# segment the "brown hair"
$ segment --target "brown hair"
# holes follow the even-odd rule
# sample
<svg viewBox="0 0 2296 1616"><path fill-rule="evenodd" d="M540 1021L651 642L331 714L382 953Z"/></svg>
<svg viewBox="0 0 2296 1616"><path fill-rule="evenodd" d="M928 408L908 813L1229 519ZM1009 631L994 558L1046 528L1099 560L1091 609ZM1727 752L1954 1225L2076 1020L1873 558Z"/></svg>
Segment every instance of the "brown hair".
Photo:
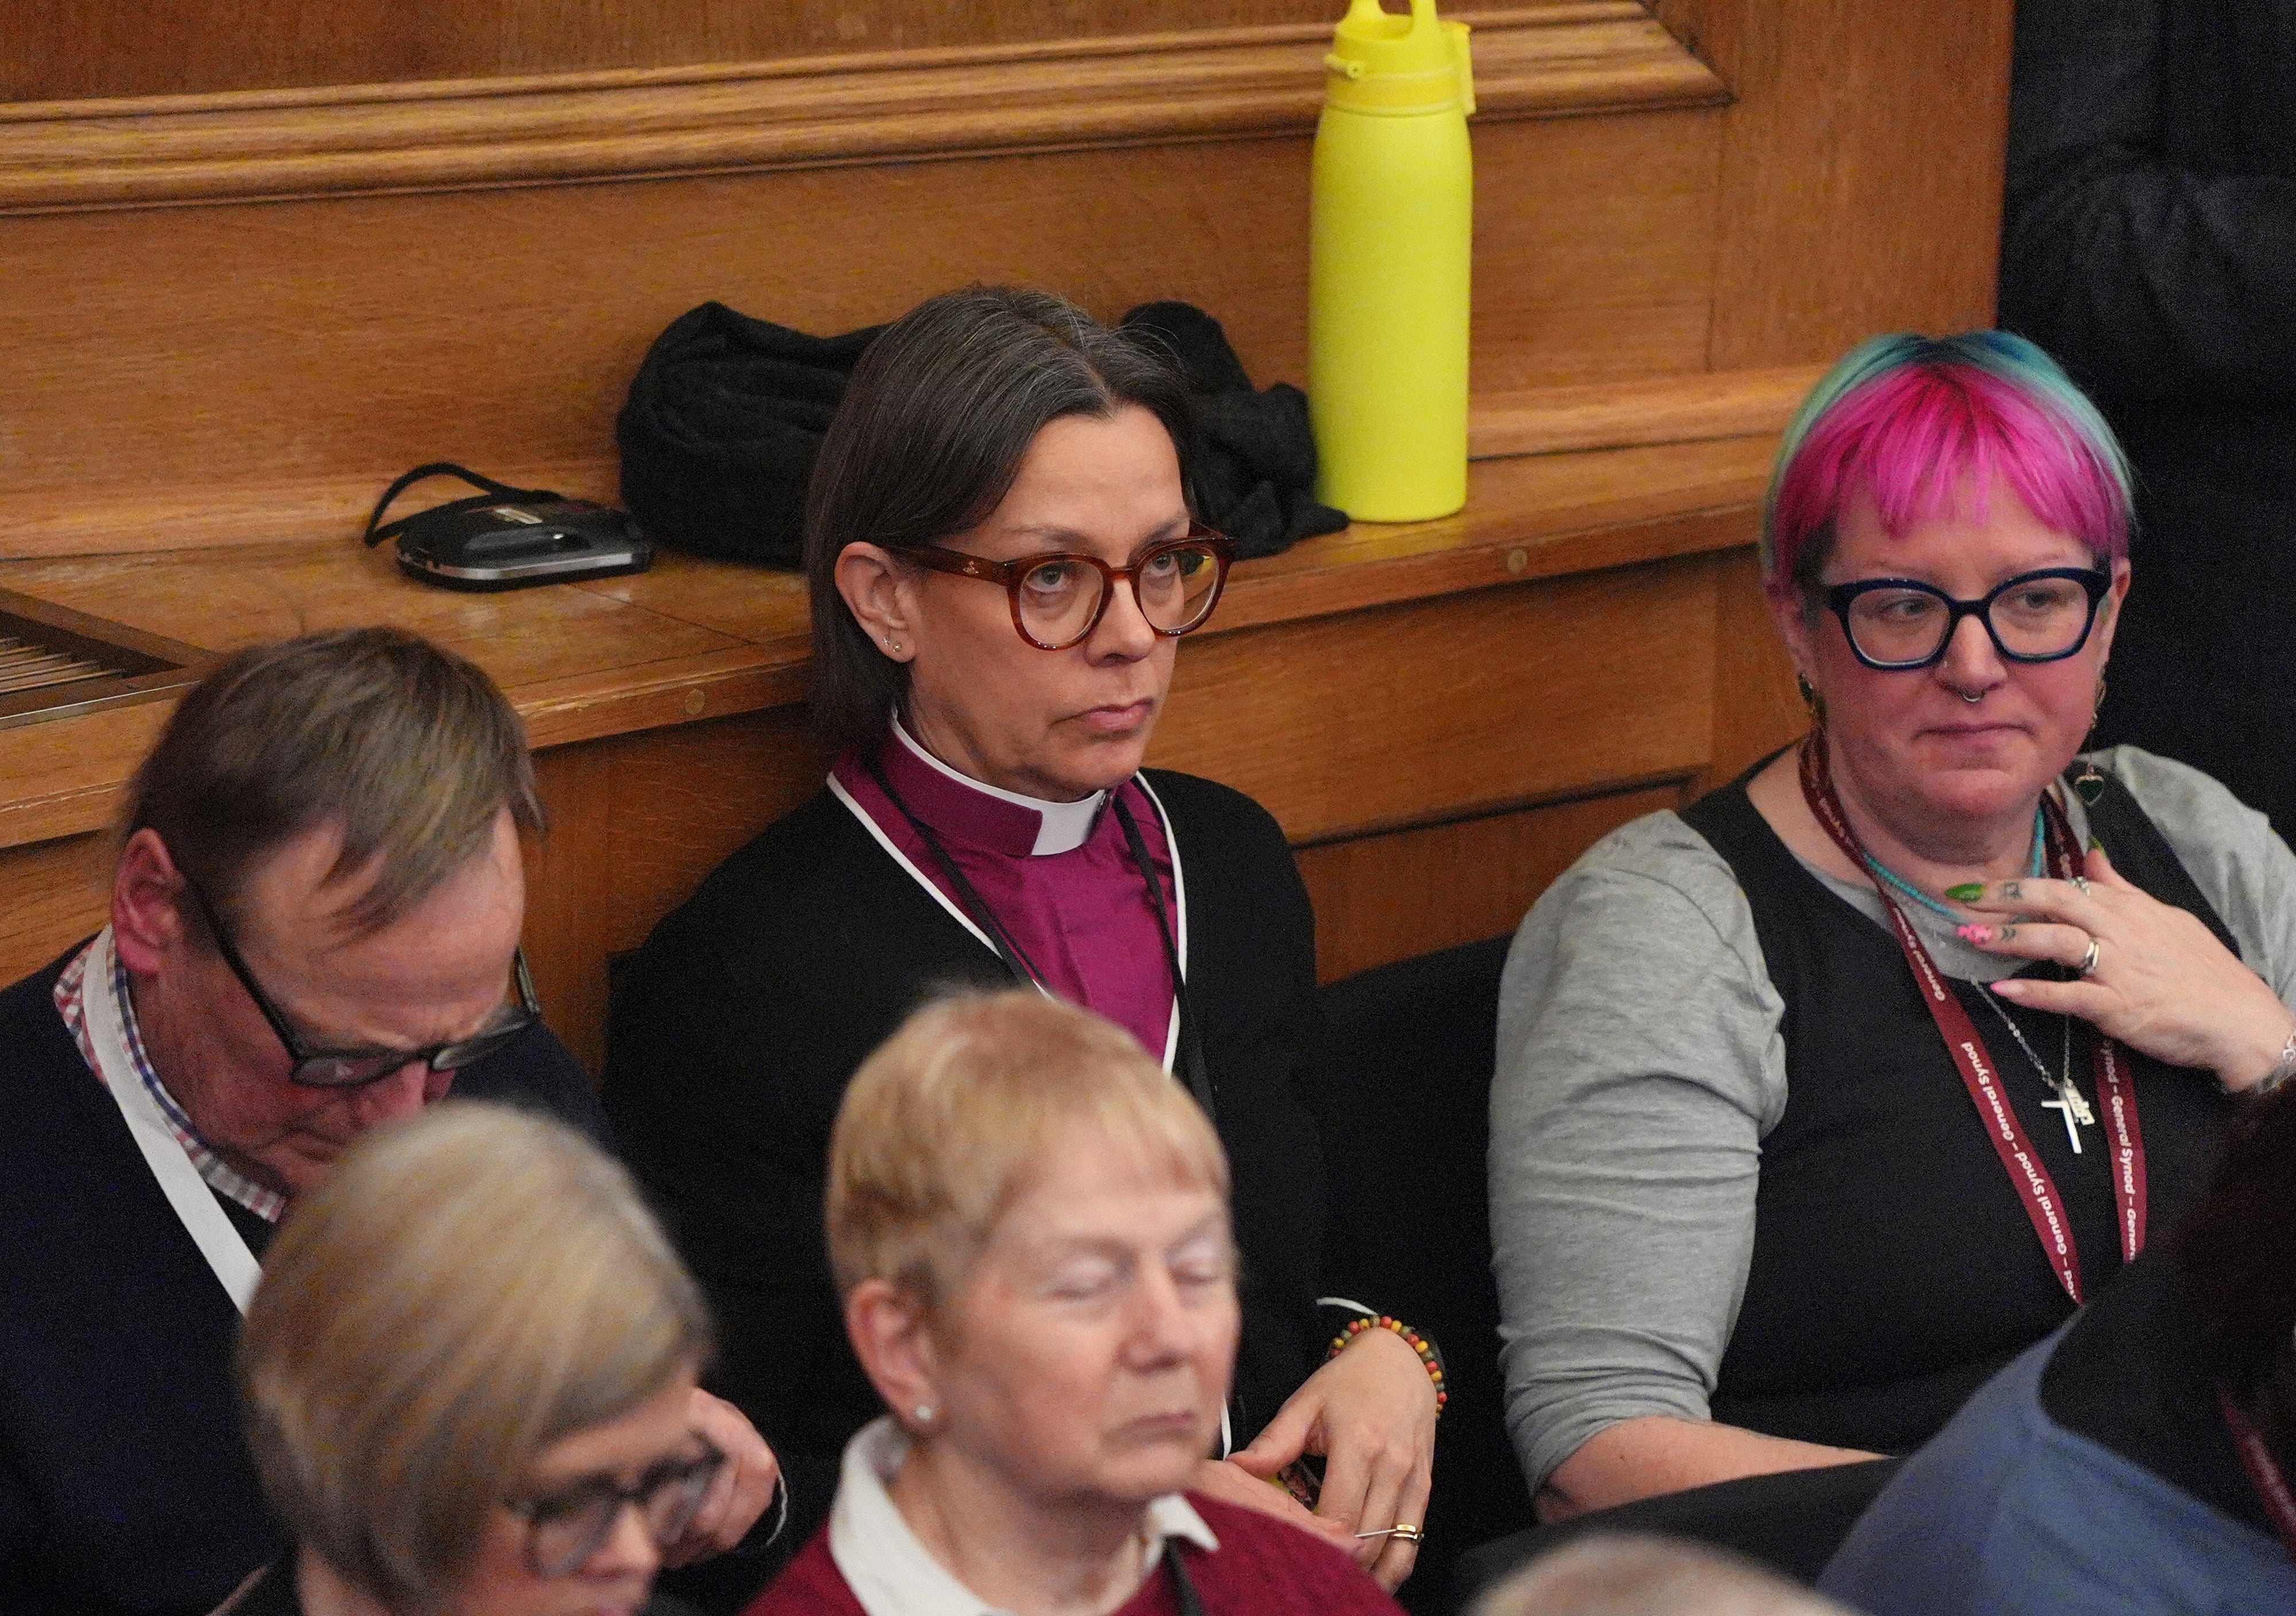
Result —
<svg viewBox="0 0 2296 1616"><path fill-rule="evenodd" d="M221 662L182 700L129 784L119 828L121 840L147 827L160 835L175 863L230 918L251 866L287 842L322 825L339 827L342 839L329 883L373 869L373 879L343 918L355 933L386 927L487 848L497 816L506 808L521 828L539 828L543 819L521 722L493 681L472 662L401 629L365 628L326 632L246 649Z"/></svg>
<svg viewBox="0 0 2296 1616"><path fill-rule="evenodd" d="M1088 1122L1168 1171L1177 1181L1210 1187L1225 1199L1229 1185L1227 1163L1213 1126L1193 1098L1124 1031L1091 1012L1025 988L946 999L922 1008L862 1064L847 1091L831 1139L825 1220L830 1256L840 1294L869 1277L890 1279L931 1307L946 1300L1006 1208L1033 1183L1069 1124Z"/></svg>
<svg viewBox="0 0 2296 1616"><path fill-rule="evenodd" d="M711 1336L701 1298L621 1167L562 1122L507 1107L452 1099L362 1139L317 1188L299 1197L268 1252L239 1346L239 1377L249 1441L266 1496L290 1531L348 1580L394 1610L427 1609L467 1571L495 1505L512 1493L537 1454L560 1439L617 1418L705 1363Z"/></svg>
<svg viewBox="0 0 2296 1616"><path fill-rule="evenodd" d="M1193 425L1185 384L1157 339L1106 328L1070 303L1044 292L978 285L928 299L878 335L857 366L813 468L805 518L805 568L810 588L813 633L812 714L817 735L831 747L875 744L908 688L909 666L883 655L852 615L835 585L835 565L848 545L863 541L898 553L961 535L986 518L1007 494L1030 445L1050 421L1074 415L1107 419L1136 405L1155 414L1169 434L1193 505Z"/></svg>

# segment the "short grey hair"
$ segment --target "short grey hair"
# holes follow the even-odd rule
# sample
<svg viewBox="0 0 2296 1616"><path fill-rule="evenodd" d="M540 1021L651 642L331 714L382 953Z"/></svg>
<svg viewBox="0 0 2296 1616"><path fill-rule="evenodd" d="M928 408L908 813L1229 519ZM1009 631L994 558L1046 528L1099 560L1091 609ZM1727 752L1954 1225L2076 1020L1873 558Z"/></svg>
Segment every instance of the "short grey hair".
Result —
<svg viewBox="0 0 2296 1616"><path fill-rule="evenodd" d="M245 649L221 662L183 698L129 784L119 828L122 842L144 828L156 831L175 863L227 917L237 918L237 901L253 865L287 842L320 827L337 827L342 844L326 879L331 883L373 869L373 879L343 916L351 931L364 935L389 926L488 848L497 817L506 809L519 827L539 830L544 821L521 722L493 680L469 660L402 629L363 628L322 633Z"/></svg>
<svg viewBox="0 0 2296 1616"><path fill-rule="evenodd" d="M438 1605L468 1571L491 1514L544 1448L623 1415L707 1363L712 1340L703 1301L623 1168L562 1122L505 1106L451 1099L362 1139L316 1188L299 1197L268 1251L239 1345L239 1386L249 1442L266 1498L289 1531L350 1582L395 1612Z"/></svg>
<svg viewBox="0 0 2296 1616"><path fill-rule="evenodd" d="M1852 1616L1846 1609L1733 1555L1659 1537L1596 1533L1547 1554L1480 1596L1469 1616Z"/></svg>

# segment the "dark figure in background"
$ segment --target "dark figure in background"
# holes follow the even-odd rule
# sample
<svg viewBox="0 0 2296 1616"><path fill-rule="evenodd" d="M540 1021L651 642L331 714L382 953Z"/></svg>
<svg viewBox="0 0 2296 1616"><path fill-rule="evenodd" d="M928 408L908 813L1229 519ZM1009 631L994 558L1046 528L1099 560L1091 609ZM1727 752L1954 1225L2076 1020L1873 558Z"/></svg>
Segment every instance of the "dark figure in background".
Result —
<svg viewBox="0 0 2296 1616"><path fill-rule="evenodd" d="M2286 762L2296 736L2296 682L2286 629L2296 603L2296 2L2281 0L2023 0L2018 10L2000 302L2000 323L2041 343L2098 399L2136 470L2136 568L2096 743L2130 742L2197 765L2267 813L2284 836L2296 822L2296 776Z"/></svg>

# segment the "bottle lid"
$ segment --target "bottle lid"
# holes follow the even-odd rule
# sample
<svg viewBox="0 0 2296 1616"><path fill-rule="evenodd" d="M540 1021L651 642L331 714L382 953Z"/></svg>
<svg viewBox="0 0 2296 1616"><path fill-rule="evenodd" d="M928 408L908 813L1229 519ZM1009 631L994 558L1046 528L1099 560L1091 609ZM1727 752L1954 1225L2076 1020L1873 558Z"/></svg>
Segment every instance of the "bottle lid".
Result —
<svg viewBox="0 0 2296 1616"><path fill-rule="evenodd" d="M1444 111L1456 105L1467 114L1475 110L1466 24L1439 20L1433 0L1412 0L1408 15L1389 13L1378 0L1350 0L1349 11L1336 28L1333 50L1327 57L1326 105L1349 110L1388 114L1412 114Z"/></svg>

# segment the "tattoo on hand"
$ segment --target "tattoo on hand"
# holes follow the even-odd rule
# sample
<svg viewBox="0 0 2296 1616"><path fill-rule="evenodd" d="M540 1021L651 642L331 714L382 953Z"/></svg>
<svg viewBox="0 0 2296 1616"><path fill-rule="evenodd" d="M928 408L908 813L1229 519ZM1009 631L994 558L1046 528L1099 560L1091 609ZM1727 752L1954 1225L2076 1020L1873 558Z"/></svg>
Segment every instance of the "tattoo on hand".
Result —
<svg viewBox="0 0 2296 1616"><path fill-rule="evenodd" d="M2013 901L2021 898L2021 882L2012 880L2001 884L2000 895L2005 899Z"/></svg>
<svg viewBox="0 0 2296 1616"><path fill-rule="evenodd" d="M1997 942L2006 943L2014 939L2017 934L2017 927L2013 925L2002 926L1997 935Z"/></svg>

